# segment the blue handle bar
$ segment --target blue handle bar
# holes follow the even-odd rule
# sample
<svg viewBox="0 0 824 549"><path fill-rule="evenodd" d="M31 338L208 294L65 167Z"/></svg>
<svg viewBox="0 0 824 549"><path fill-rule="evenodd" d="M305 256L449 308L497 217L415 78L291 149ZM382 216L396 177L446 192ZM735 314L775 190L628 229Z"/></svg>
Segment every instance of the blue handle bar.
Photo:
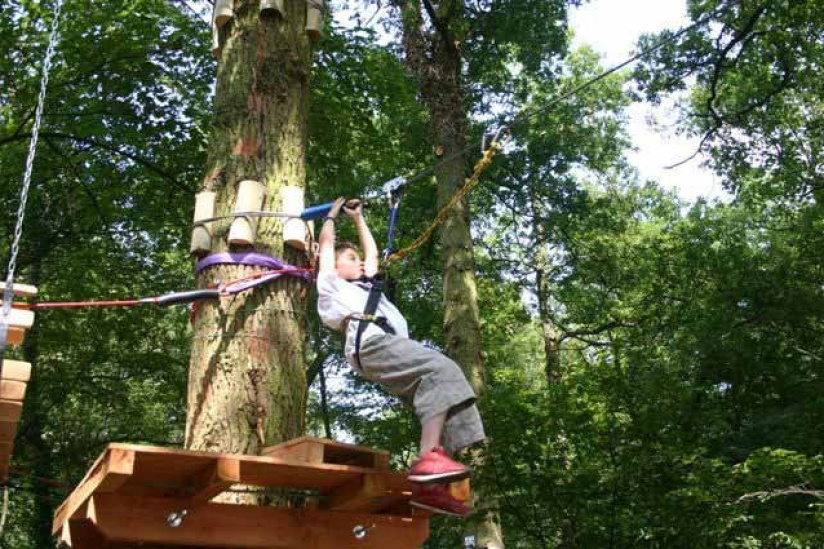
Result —
<svg viewBox="0 0 824 549"><path fill-rule="evenodd" d="M324 217L328 214L332 207L334 203L330 202L325 204L310 207L306 209L301 213L300 218L303 220L317 219L318 218Z"/></svg>

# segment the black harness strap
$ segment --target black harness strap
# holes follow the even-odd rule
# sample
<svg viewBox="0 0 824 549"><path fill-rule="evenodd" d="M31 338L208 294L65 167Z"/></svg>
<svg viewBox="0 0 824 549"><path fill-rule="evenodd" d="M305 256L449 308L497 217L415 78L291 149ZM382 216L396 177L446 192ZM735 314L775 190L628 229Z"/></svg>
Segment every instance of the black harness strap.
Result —
<svg viewBox="0 0 824 549"><path fill-rule="evenodd" d="M382 294L383 286L383 281L377 278L373 278L371 286L364 311L357 320L359 320L358 328L356 333L354 356L359 368L360 366L360 349L362 336L369 322L376 324L388 334L394 335L397 333L385 317L375 315Z"/></svg>

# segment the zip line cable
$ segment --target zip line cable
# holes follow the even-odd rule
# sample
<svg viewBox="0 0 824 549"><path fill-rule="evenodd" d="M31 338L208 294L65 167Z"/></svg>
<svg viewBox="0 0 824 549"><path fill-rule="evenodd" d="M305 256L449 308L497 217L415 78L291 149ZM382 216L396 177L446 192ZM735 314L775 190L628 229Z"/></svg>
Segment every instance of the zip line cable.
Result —
<svg viewBox="0 0 824 549"><path fill-rule="evenodd" d="M532 112L526 112L526 108L517 113L511 123L502 125L498 131L498 136L513 129L547 111L563 101L581 92L614 73L655 52L665 45L679 38L690 31L709 23L712 19L724 12L726 8L719 8L692 24L682 28L672 35L662 39L652 46L641 51L622 62L615 65L578 86L557 96L544 106ZM469 145L445 157L431 166L409 176L396 178L386 183L393 184L398 190L404 185L418 180L433 174L438 168L451 161L461 157L466 153L475 148L475 145Z"/></svg>
<svg viewBox="0 0 824 549"><path fill-rule="evenodd" d="M518 112L510 123L500 126L487 148L485 134L481 143L482 157L475 165L472 174L446 205L441 208L433 222L408 246L396 252L391 253L394 219L390 218L390 237L384 261L386 265L403 258L426 242L435 229L446 219L448 212L470 192L478 184L481 173L491 165L492 157L501 149L500 136L546 112L563 101L574 96L621 69L653 53L665 45L679 38L691 30L704 25L724 11L721 7L703 18L671 35L579 85L555 97L542 107L530 112L525 108ZM474 146L467 146L442 159L437 163L408 177L399 176L383 184L383 191L390 199L392 216L396 212L401 189L407 184L429 176L442 166L465 155Z"/></svg>
<svg viewBox="0 0 824 549"><path fill-rule="evenodd" d="M7 271L6 284L3 295L2 315L0 315L0 377L1 379L9 326L8 321L12 306L13 298L13 283L23 226L26 205L31 182L34 161L50 73L52 59L58 38L59 21L62 5L62 0L56 0L54 7L53 19L42 69L42 75L39 94L25 168L15 229Z"/></svg>

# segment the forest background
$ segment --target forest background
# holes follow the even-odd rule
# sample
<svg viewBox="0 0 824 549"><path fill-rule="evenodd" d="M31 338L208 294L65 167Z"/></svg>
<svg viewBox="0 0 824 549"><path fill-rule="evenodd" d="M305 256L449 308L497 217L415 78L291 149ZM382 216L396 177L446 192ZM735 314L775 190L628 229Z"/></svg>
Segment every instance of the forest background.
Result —
<svg viewBox="0 0 824 549"><path fill-rule="evenodd" d="M483 0L455 3L472 144L487 128L526 108L534 114L512 130L512 140L470 197L487 390L481 403L491 442L474 484L498 496L496 504L507 546L531 548L824 548L824 275L824 79L824 6L816 0L690 0L689 18L709 21L676 38L672 28L641 38L638 48L674 38L633 68L611 75L556 106L540 110L557 96L605 69L591 48L570 49L567 13L577 0ZM110 299L157 295L193 286L188 246L194 194L198 189L211 122L214 73L208 14L184 0L68 0L47 101L17 278L40 287L42 300ZM22 549L49 547L52 511L109 441L182 446L190 330L185 307L43 311L20 354L35 365L14 454L9 513L1 545ZM397 7L364 2L346 26L328 25L314 55L309 140L309 203L374 192L390 178L429 166L438 160L416 84L404 67L400 43L385 39L398 31ZM414 456L417 422L398 402L350 374L336 336L321 328L310 304L308 431L391 450L401 468ZM0 258L8 255L52 3L20 0L0 5L0 199L4 212ZM628 160L627 110L636 100L666 101L676 98L679 131L697 138L708 165L730 195L729 200L686 203L654 181L642 181ZM443 345L440 250L436 239L391 271L392 293L416 338ZM433 180L411 184L401 207L399 243L409 243L435 215ZM436 519L427 547L460 548L465 542L460 521ZM380 242L387 236L382 205L367 213Z"/></svg>

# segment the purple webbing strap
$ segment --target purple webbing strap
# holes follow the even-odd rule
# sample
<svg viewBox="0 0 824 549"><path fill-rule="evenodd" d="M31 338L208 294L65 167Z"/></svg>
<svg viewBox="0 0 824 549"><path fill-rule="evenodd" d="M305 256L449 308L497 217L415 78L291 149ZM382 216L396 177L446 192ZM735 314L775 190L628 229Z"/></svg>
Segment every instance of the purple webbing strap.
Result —
<svg viewBox="0 0 824 549"><path fill-rule="evenodd" d="M239 252L231 253L223 252L210 255L198 261L195 267L196 274L209 267L221 264L236 264L262 267L268 270L284 270L295 269L296 273L274 273L251 280L245 280L237 283L231 284L224 288L225 292L233 294L264 284L281 276L287 274L309 280L312 276L303 269L288 264L279 259L269 255L255 252Z"/></svg>

